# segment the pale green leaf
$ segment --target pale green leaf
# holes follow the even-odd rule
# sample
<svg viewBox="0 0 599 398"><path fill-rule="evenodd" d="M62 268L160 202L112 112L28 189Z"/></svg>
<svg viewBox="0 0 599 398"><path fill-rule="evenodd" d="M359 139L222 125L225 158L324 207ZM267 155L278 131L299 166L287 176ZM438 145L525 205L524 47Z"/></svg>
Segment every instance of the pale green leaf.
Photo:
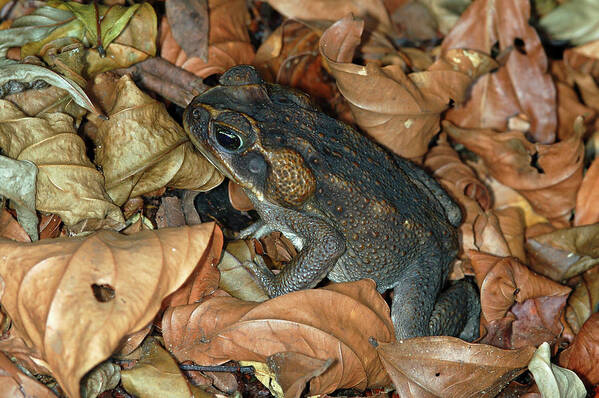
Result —
<svg viewBox="0 0 599 398"><path fill-rule="evenodd" d="M550 348L548 343L544 342L539 347L533 356L528 366L529 370L533 375L539 390L543 398L584 398L586 394L585 386L575 373L568 369L562 368L550 362Z"/></svg>
<svg viewBox="0 0 599 398"><path fill-rule="evenodd" d="M49 69L40 66L27 64L21 64L7 60L0 61L0 87L10 80L14 80L26 83L30 83L37 80L42 80L49 84L66 90L77 104L93 113L97 114L101 113L95 106L81 87L71 80L56 73Z"/></svg>
<svg viewBox="0 0 599 398"><path fill-rule="evenodd" d="M539 23L544 30L550 34L553 39L568 40L573 44L578 45L599 39L599 1L595 0L572 0L561 5L540 19Z"/></svg>
<svg viewBox="0 0 599 398"><path fill-rule="evenodd" d="M4 197L9 199L17 212L17 217L20 224L30 237L32 241L38 240L38 220L35 208L36 198L36 182L38 169L34 163L26 160L16 160L0 155L0 196Z"/></svg>

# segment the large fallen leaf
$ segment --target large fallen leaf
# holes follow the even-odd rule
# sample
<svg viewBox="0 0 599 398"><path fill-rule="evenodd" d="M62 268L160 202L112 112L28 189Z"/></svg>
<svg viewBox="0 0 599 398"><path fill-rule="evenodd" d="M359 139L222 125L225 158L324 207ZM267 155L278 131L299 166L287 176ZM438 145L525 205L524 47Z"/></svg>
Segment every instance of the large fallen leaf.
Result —
<svg viewBox="0 0 599 398"><path fill-rule="evenodd" d="M333 359L323 360L294 352L280 352L272 355L267 358L267 363L269 367L273 372L278 383L284 392L284 396L290 398L299 398L301 397L307 383L313 378L319 376L327 370L333 363Z"/></svg>
<svg viewBox="0 0 599 398"><path fill-rule="evenodd" d="M576 226L591 224L599 222L599 206L596 205L599 203L599 158L595 158L595 159L589 168L588 168L577 193L574 224Z"/></svg>
<svg viewBox="0 0 599 398"><path fill-rule="evenodd" d="M120 205L130 198L153 191L167 185L174 188L208 190L220 184L223 178L206 159L201 156L194 148L183 129L170 117L163 103L153 99L138 89L129 76L125 75L116 84L116 97L109 111L109 120L95 119L98 129L95 140L96 148L96 163L102 167L106 180L106 190L115 203Z"/></svg>
<svg viewBox="0 0 599 398"><path fill-rule="evenodd" d="M517 350L504 350L488 345L468 343L453 337L439 336L408 339L388 344L380 344L377 350L386 369L392 379L398 394L403 398L416 397L494 397L513 379L526 370L527 365L534 351L534 347L527 347Z"/></svg>
<svg viewBox="0 0 599 398"><path fill-rule="evenodd" d="M536 212L559 223L567 222L576 200L576 192L582 180L584 146L581 139L583 131L582 120L580 119L574 134L562 141L551 145L545 145L528 141L522 132L514 131L499 134L489 129L469 129L459 128L447 122L443 122L444 128L450 137L481 157L489 171L490 175L503 184L515 189L528 200Z"/></svg>
<svg viewBox="0 0 599 398"><path fill-rule="evenodd" d="M599 363L599 336L597 332L599 329L599 313L594 313L585 323L575 338L574 343L561 353L559 357L559 364L564 367L574 370L579 375L590 385L594 385L599 383L599 368L596 363Z"/></svg>
<svg viewBox="0 0 599 398"><path fill-rule="evenodd" d="M45 398L54 398L57 396L37 380L22 373L18 368L4 353L0 352L0 398L28 397Z"/></svg>
<svg viewBox="0 0 599 398"><path fill-rule="evenodd" d="M39 350L48 367L69 396L78 398L80 378L97 364L111 355L124 337L145 327L159 310L161 301L184 282L195 268L211 240L215 225L211 223L190 227L142 232L128 237L106 229L85 238L68 238L40 241L30 244L0 241L0 275L3 287L1 303L28 344Z"/></svg>
<svg viewBox="0 0 599 398"><path fill-rule="evenodd" d="M550 348L549 343L545 342L539 346L533 356L528 366L528 368L533 375L542 397L545 398L583 398L587 396L586 388L578 376L571 370L562 368L550 362Z"/></svg>
<svg viewBox="0 0 599 398"><path fill-rule="evenodd" d="M514 258L510 257L504 258L470 250L469 255L474 269L477 282L480 288L482 313L487 321L497 320L504 317L513 304L520 303L532 298L557 296L562 298L565 306L565 301L571 289L546 278L531 271Z"/></svg>
<svg viewBox="0 0 599 398"><path fill-rule="evenodd" d="M38 221L37 214L35 210L36 199L36 181L38 170L34 163L26 160L15 160L0 155L0 198L5 198L9 199L16 210L19 222L27 232L32 241L38 240Z"/></svg>
<svg viewBox="0 0 599 398"><path fill-rule="evenodd" d="M446 116L448 120L462 127L475 128L489 128L503 131L508 129L507 121L515 115L523 114L530 123L530 133L537 142L548 144L555 142L557 122L555 110L556 106L556 91L551 76L547 73L548 63L543 48L534 28L529 25L530 13L530 2L518 0L482 0L474 2L463 14L452 30L445 38L442 45L443 52L459 48L465 48L491 54L496 45L499 52L510 51L507 62L495 72L482 77L474 85L467 103L449 111Z"/></svg>
<svg viewBox="0 0 599 398"><path fill-rule="evenodd" d="M539 22L540 26L555 39L568 40L574 45L582 44L599 39L599 4L594 0L572 0L561 5L548 14L541 18Z"/></svg>
<svg viewBox="0 0 599 398"><path fill-rule="evenodd" d="M524 251L524 226L522 218L519 212L516 208L507 208L503 210L490 210L482 214L477 217L473 226L476 246L480 251L502 257L509 256L513 256L517 257L522 261L526 261L526 257Z"/></svg>
<svg viewBox="0 0 599 398"><path fill-rule="evenodd" d="M191 57L186 54L177 43L171 31L168 21L163 19L161 25L161 35L160 39L161 47L161 56L170 62L203 78L215 74L221 74L231 67L240 64L251 64L254 58L254 50L250 40L246 26L246 22L249 18L246 1L242 0L208 0L209 22L208 55L207 62L198 57Z"/></svg>
<svg viewBox="0 0 599 398"><path fill-rule="evenodd" d="M599 223L585 226L563 229L534 237L527 240L526 246L531 256L536 260L532 262L532 267L535 271L547 276L556 281L566 280L587 270L599 264L599 230Z"/></svg>
<svg viewBox="0 0 599 398"><path fill-rule="evenodd" d="M427 151L430 140L439 130L440 113L448 109L450 102L460 103L466 99L468 89L476 77L487 72L495 66L494 61L481 53L468 50L456 50L448 52L425 71L405 75L400 65L390 65L382 68L370 63L364 66L351 63L355 50L359 45L363 27L363 21L353 20L351 16L346 16L324 32L320 41L320 53L326 61L337 83L338 89L347 100L358 125L377 141L400 155L410 158L421 156Z"/></svg>
<svg viewBox="0 0 599 398"><path fill-rule="evenodd" d="M246 302L228 297L216 297L199 304L169 308L165 313L162 324L166 346L180 361L191 360L199 364L219 364L232 359L265 362L267 357L279 352L296 352L321 360L335 359L334 364L321 375L310 381L310 395L332 392L340 388L361 388L386 385L389 381L373 347L368 343L371 336L382 342L394 341L393 327L390 320L388 306L376 291L374 283L369 279L356 282L331 285L325 288L298 291L261 303Z"/></svg>
<svg viewBox="0 0 599 398"><path fill-rule="evenodd" d="M106 227L121 228L124 222L120 209L113 203L104 190L104 177L95 167L87 157L85 143L77 134L73 126L73 121L70 116L60 113L46 113L37 118L28 117L8 101L0 100L0 146L9 158L32 161L38 167L36 209L42 212L59 214L66 225L72 226L78 223L96 221L96 228Z"/></svg>

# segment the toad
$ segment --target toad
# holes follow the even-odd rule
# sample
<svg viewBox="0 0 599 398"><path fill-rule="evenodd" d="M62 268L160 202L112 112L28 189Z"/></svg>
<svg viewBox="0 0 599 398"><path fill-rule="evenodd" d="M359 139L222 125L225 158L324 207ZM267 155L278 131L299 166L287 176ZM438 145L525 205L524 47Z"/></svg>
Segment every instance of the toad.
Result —
<svg viewBox="0 0 599 398"><path fill-rule="evenodd" d="M253 66L241 65L232 68L222 75L218 85L197 96L184 111L184 126L194 145L227 177L241 186L253 203L262 220L250 230L257 238L277 229L293 242L300 253L276 276L259 260L248 265L269 296L274 297L301 289L313 288L326 277L337 282L373 278L380 292L393 288L391 314L398 339L430 335L454 335L470 341L477 337L480 305L474 285L464 280L447 284L448 273L458 250L457 228L462 217L460 208L433 178L413 163L387 151L351 127L322 113L305 94L283 86L264 82Z"/></svg>

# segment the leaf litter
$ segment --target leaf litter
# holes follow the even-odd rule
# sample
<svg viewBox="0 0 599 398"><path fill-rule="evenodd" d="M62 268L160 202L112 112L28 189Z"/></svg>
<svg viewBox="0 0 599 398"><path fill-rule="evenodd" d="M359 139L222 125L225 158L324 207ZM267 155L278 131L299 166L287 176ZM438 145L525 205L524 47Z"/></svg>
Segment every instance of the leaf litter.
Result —
<svg viewBox="0 0 599 398"><path fill-rule="evenodd" d="M13 7L0 34L0 54L13 59L0 64L0 153L2 164L0 275L2 279L0 357L2 394L23 391L38 396L79 396L81 380L85 392L94 396L116 385L139 396L156 396L168 384L170 394L183 397L256 389L255 382L187 375L177 368L182 362L206 365L251 361L261 364L284 396L332 393L339 389L395 388L402 396L496 396L502 389L521 388L555 396L581 396L583 381L588 389L599 383L593 363L599 360L599 343L596 338L599 291L597 240L597 139L599 103L599 45L595 35L597 6L586 0L559 2L500 0L456 1L452 8L431 0L366 1L356 0L262 1L217 0L167 1L166 12L146 3L103 2L84 4L52 0L32 8ZM267 80L307 90L326 112L357 127L386 148L425 166L463 207L465 217L460 229L462 250L451 277L475 276L482 297L481 340L473 345L449 337L426 337L396 342L386 302L369 281L330 285L267 300L241 264L260 253L272 264L283 264L297 253L279 233L258 242L235 241L233 231L214 214L224 231L212 223L186 226L195 197L186 190L212 190L224 178L194 150L179 124L180 109L164 98L189 98L189 86L206 87L200 82L241 63L255 64ZM136 65L158 54L168 62L144 78L169 82L144 91L121 69ZM229 195L244 213L250 210L238 188ZM513 381L529 367L535 379L524 386ZM29 375L51 375L59 384L35 382ZM31 168L29 178L10 173L22 167ZM547 51L546 42L563 51L563 58ZM220 262L224 234L229 242ZM413 24L415 14L426 23Z"/></svg>

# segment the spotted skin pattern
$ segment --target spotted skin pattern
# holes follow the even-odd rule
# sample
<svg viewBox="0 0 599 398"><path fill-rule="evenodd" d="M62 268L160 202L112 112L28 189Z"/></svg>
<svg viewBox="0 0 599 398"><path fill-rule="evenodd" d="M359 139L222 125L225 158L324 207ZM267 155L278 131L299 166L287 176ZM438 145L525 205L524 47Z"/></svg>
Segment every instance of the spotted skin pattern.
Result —
<svg viewBox="0 0 599 398"><path fill-rule="evenodd" d="M325 277L340 282L372 278L380 292L393 288L394 292L391 315L399 338L449 333L470 340L477 337L480 305L474 285L463 280L448 285L447 277L459 246L456 227L461 223L461 210L432 177L411 162L388 152L350 127L320 112L305 94L278 85L265 83L251 66L237 66L226 72L220 79L221 84L195 98L185 111L184 125L193 143L224 174L242 186L266 225L290 238L299 249L299 255L276 276L261 263L251 263L249 267L271 297L302 289L315 287Z"/></svg>

